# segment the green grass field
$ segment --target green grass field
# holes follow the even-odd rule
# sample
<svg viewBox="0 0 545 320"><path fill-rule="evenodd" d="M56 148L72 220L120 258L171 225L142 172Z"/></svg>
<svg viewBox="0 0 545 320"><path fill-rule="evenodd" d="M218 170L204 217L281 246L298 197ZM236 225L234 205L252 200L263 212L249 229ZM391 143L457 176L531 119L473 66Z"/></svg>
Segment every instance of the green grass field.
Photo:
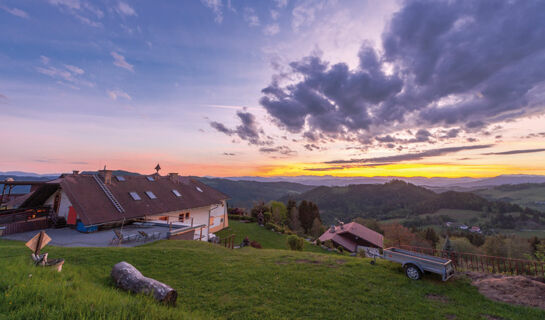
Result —
<svg viewBox="0 0 545 320"><path fill-rule="evenodd" d="M260 243L264 249L288 249L287 242L287 235L274 232L260 226L256 223L245 223L234 220L229 221L229 227L217 233L217 234L221 239L230 235L235 234L235 245L239 245L247 235L250 241L256 241ZM314 245L310 244L305 241L304 251L319 252L328 252Z"/></svg>
<svg viewBox="0 0 545 320"><path fill-rule="evenodd" d="M503 190L495 188L491 188L482 190L477 190L476 193L486 198L491 199L509 199L509 202L516 203L523 207L528 207L545 212L545 204L537 204L545 201L545 187L540 185L536 185L529 188L518 190Z"/></svg>
<svg viewBox="0 0 545 320"><path fill-rule="evenodd" d="M426 276L420 281L408 280L398 265L383 261L372 267L367 259L284 250L246 248L238 250L230 250L217 245L193 241L163 241L135 248L73 248L45 247L51 258L63 257L66 261L62 272L32 266L29 255L30 251L20 242L0 240L0 319L455 319L545 319L545 310L510 305L489 301L465 280L442 282L436 276ZM145 275L166 283L179 291L177 307L162 306L147 296L131 294L115 289L109 277L112 266L119 261L127 261L139 269Z"/></svg>

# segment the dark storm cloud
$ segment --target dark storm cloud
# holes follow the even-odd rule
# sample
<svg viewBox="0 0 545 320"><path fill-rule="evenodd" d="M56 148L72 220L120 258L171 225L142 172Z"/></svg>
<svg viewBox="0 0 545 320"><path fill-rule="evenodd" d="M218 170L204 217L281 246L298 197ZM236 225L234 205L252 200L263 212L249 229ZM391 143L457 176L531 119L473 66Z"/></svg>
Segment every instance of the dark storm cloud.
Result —
<svg viewBox="0 0 545 320"><path fill-rule="evenodd" d="M262 139L263 131L259 126L256 120L254 115L248 112L242 111L238 111L237 115L241 122L241 125L238 125L235 129L231 129L227 128L224 124L214 121L210 123L211 127L224 134L231 136L235 134L241 139L246 141L250 144L255 145L270 145L272 142L266 139Z"/></svg>
<svg viewBox="0 0 545 320"><path fill-rule="evenodd" d="M542 149L533 149L513 150L501 152L497 152L485 153L482 155L505 155L522 154L529 153L544 152L545 150L545 148L540 148Z"/></svg>
<svg viewBox="0 0 545 320"><path fill-rule="evenodd" d="M345 63L330 64L317 56L309 56L289 64L291 77L282 77L303 80L285 85L280 84L277 76L262 92L261 104L280 126L291 132L299 133L306 129L305 136L321 134L335 140L356 141L365 144L373 142L367 135L381 136L382 143L394 143L396 138L387 135L399 130L396 125L402 124L406 127L448 128L454 126L463 126L470 131L479 131L489 124L543 112L545 95L541 94L545 86L545 34L545 1L485 1L462 0L458 1L406 1L389 22L382 35L383 48L379 53L366 43L359 52L359 66L351 71ZM430 142L430 135L415 136L415 142ZM444 138L458 137L459 131L449 131Z"/></svg>
<svg viewBox="0 0 545 320"><path fill-rule="evenodd" d="M415 153L381 157L369 158L358 159L342 160L336 160L324 162L326 164L344 164L367 163L372 163L376 164L385 163L396 163L400 162L409 161L420 160L425 158L439 156L447 154L454 153L466 150L483 149L492 147L493 145L490 144L486 145L463 146L459 147L452 147L433 149Z"/></svg>

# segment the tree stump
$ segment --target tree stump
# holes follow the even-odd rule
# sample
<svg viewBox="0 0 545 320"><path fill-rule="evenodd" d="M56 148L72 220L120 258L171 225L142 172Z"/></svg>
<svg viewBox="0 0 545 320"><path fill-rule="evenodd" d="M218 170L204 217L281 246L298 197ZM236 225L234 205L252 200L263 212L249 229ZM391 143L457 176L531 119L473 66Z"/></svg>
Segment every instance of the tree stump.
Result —
<svg viewBox="0 0 545 320"><path fill-rule="evenodd" d="M134 293L152 294L155 299L163 303L174 306L177 298L177 291L165 284L153 279L145 277L135 267L125 261L118 263L112 268L111 276L115 282L117 287Z"/></svg>

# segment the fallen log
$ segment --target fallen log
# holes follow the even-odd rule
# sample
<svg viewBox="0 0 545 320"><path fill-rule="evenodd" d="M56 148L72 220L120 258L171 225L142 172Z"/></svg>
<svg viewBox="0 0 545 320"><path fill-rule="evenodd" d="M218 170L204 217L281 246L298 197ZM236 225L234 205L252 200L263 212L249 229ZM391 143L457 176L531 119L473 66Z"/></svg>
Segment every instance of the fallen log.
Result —
<svg viewBox="0 0 545 320"><path fill-rule="evenodd" d="M111 272L111 276L115 282L117 287L135 293L152 294L155 299L163 303L174 306L177 298L177 291L165 284L153 279L145 277L135 267L125 261L115 264Z"/></svg>

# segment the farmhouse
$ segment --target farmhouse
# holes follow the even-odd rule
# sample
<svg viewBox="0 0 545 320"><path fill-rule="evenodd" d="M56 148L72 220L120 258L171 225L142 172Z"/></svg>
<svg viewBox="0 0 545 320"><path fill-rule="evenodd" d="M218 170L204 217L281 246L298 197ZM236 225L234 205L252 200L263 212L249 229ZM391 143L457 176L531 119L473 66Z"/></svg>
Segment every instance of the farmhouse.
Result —
<svg viewBox="0 0 545 320"><path fill-rule="evenodd" d="M49 219L58 224L65 224L76 227L79 232L93 232L99 228L135 222L152 223L156 225L163 225L178 229L183 228L194 229L201 240L207 240L208 234L218 231L228 226L226 201L228 196L192 178L180 176L176 173L171 173L167 176L162 176L157 173L150 175L114 175L111 170L102 170L97 173L80 173L75 171L71 174L63 174L57 179L42 184L21 204L19 211L28 208L46 208L49 212Z"/></svg>
<svg viewBox="0 0 545 320"><path fill-rule="evenodd" d="M380 234L362 225L355 222L352 222L347 224L341 224L338 226L333 226L318 238L322 242L330 240L337 246L341 246L345 249L351 252L356 252L359 247L383 248L383 236Z"/></svg>

